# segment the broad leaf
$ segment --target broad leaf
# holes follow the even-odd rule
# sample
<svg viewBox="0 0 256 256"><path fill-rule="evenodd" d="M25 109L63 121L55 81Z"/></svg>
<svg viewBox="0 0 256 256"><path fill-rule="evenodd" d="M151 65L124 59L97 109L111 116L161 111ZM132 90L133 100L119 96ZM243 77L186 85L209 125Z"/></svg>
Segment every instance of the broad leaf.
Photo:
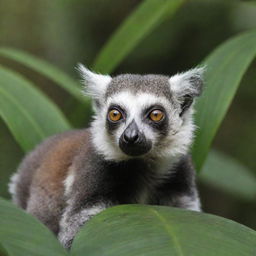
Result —
<svg viewBox="0 0 256 256"><path fill-rule="evenodd" d="M5 255L16 256L63 256L67 255L66 251L63 248L52 233L41 223L33 217L22 210L17 208L11 203L4 200L0 199L0 245L4 248L3 250L9 254Z"/></svg>
<svg viewBox="0 0 256 256"><path fill-rule="evenodd" d="M84 103L89 104L89 100L81 93L81 88L80 84L55 66L30 54L24 52L20 50L9 48L0 48L0 56L7 57L5 58L11 59L43 75L54 82L68 92L73 96L80 101Z"/></svg>
<svg viewBox="0 0 256 256"><path fill-rule="evenodd" d="M78 234L75 239L71 251L73 256L82 256L86 255L95 256L145 256L164 256L168 255L189 256L214 256L219 255L232 256L236 255L243 256L250 256L255 255L256 251L255 240L256 242L256 232L244 226L229 220L219 217L207 214L184 210L178 208L135 205L128 205L111 208L94 217Z"/></svg>
<svg viewBox="0 0 256 256"><path fill-rule="evenodd" d="M198 170L201 168L206 157L212 141L229 107L238 87L243 76L256 54L256 30L252 30L235 37L222 44L214 51L210 55L204 62L207 66L207 71L205 74L205 88L202 97L198 99L196 106L197 113L196 114L196 123L199 128L197 134L193 149L193 158Z"/></svg>
<svg viewBox="0 0 256 256"><path fill-rule="evenodd" d="M20 145L24 151L30 150L47 136L64 131L70 128L70 126L64 116L56 105L46 97L43 93L38 90L29 82L21 76L15 73L1 67L0 70L0 116L5 122L16 140Z"/></svg>
<svg viewBox="0 0 256 256"><path fill-rule="evenodd" d="M111 37L110 39L104 46L97 57L93 67L95 70L104 73L109 73L115 69L118 65L132 50L143 39L167 17L173 15L177 9L185 1L181 0L144 0L134 12L130 15L128 17Z"/></svg>
<svg viewBox="0 0 256 256"><path fill-rule="evenodd" d="M198 176L202 181L210 184L217 188L229 193L235 196L244 200L256 200L256 177L247 168L231 157L217 151L210 151L203 167L203 172Z"/></svg>
<svg viewBox="0 0 256 256"><path fill-rule="evenodd" d="M3 244L2 246L0 242L0 255L3 256L9 256L10 254L9 255L5 249L4 250Z"/></svg>

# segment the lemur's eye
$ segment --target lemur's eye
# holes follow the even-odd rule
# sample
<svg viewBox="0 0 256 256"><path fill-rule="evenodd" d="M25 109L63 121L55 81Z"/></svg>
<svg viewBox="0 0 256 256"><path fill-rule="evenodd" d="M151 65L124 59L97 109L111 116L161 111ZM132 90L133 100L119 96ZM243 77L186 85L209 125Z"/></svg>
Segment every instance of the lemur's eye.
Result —
<svg viewBox="0 0 256 256"><path fill-rule="evenodd" d="M109 120L115 122L116 122L122 119L122 117L123 117L121 112L116 109L113 109L109 111L108 116Z"/></svg>
<svg viewBox="0 0 256 256"><path fill-rule="evenodd" d="M151 111L149 115L149 117L152 121L157 122L161 121L164 117L164 113L160 110L156 109L152 111Z"/></svg>

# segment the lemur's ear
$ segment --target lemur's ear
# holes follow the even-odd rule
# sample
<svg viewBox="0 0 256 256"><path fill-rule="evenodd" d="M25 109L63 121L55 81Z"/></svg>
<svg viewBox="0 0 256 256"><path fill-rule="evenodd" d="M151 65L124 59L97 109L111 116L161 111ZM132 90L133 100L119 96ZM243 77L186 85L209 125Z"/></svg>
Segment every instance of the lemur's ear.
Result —
<svg viewBox="0 0 256 256"><path fill-rule="evenodd" d="M85 91L84 89L85 94L93 98L96 102L101 100L103 96L106 91L107 87L110 82L112 78L108 75L103 75L94 73L81 64L78 64L78 69L82 77L84 85L85 85Z"/></svg>
<svg viewBox="0 0 256 256"><path fill-rule="evenodd" d="M203 85L203 81L202 77L204 70L205 72L205 67L201 67L203 68L195 68L183 73L177 74L173 76L169 79L170 88L171 90L177 98L181 105L181 111L180 115L181 115L190 107L193 102L194 97L199 96L201 93Z"/></svg>

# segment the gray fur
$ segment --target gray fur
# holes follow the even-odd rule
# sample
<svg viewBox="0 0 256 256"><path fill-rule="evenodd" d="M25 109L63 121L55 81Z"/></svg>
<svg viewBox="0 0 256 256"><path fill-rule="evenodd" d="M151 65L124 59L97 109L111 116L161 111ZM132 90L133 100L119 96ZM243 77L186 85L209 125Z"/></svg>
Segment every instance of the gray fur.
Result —
<svg viewBox="0 0 256 256"><path fill-rule="evenodd" d="M92 97L99 103L96 112L91 128L68 132L51 137L40 145L24 159L12 181L10 188L14 202L35 216L57 235L64 247L69 248L78 230L93 216L108 207L121 204L138 203L171 206L200 211L200 202L195 182L195 172L188 151L193 136L192 107L188 104L181 116L182 106L180 95L186 95L189 91L192 98L200 94L201 88L201 79L198 70L193 70L170 78L166 76L156 75L122 75L112 78L108 76L96 75L81 66L81 71L86 73L83 77L88 80ZM152 147L149 152L135 157L126 154L119 148L118 139L131 122L137 122L137 126L145 138L152 141ZM127 116L119 126L110 125L105 130L108 108L120 98ZM162 125L150 123L143 113L150 103L162 108L166 115ZM93 88L99 83L102 91ZM126 102L130 98L135 102ZM144 101L143 105L136 104Z"/></svg>
<svg viewBox="0 0 256 256"><path fill-rule="evenodd" d="M139 92L146 92L155 94L157 96L162 96L171 99L171 92L169 86L169 77L161 75L140 75L128 74L124 74L113 78L108 86L106 91L105 98L106 99L120 91L125 90L126 90L134 94L138 93Z"/></svg>

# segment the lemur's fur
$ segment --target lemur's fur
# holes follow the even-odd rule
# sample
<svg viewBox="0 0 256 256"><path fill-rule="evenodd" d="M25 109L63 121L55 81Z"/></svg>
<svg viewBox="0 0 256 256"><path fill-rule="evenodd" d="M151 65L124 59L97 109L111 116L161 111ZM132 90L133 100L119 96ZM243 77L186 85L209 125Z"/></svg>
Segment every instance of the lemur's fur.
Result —
<svg viewBox="0 0 256 256"><path fill-rule="evenodd" d="M85 92L93 98L95 113L91 128L66 132L49 138L26 156L10 184L10 191L16 204L35 216L54 232L65 247L69 248L76 233L87 220L107 207L120 204L140 203L145 204L166 205L200 211L200 202L195 183L194 169L189 156L187 152L192 142L194 128L192 116L193 112L193 98L201 94L202 84L201 76L204 69L195 69L170 77L159 75L120 75L113 78L109 76L96 74L80 65L80 70L87 88ZM123 114L123 119L117 122L112 122L107 118L109 110L113 108L120 110ZM149 119L148 112L152 109L160 109L164 115L163 121L155 122ZM129 143L123 139L124 133L130 135L136 133L136 142Z"/></svg>

